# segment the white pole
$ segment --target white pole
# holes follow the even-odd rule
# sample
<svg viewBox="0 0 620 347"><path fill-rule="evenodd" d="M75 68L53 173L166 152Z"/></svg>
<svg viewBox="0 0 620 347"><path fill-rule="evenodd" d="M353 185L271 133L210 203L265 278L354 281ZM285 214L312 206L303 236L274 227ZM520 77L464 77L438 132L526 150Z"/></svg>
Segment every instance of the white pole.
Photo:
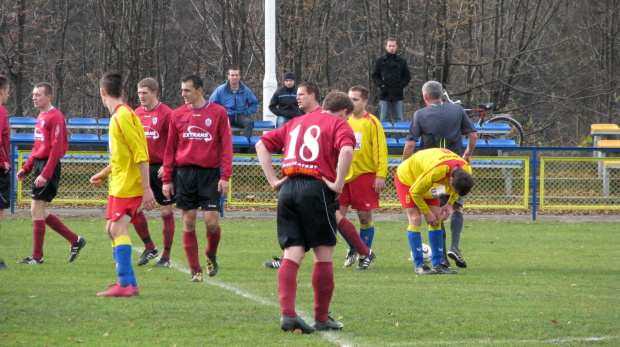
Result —
<svg viewBox="0 0 620 347"><path fill-rule="evenodd" d="M276 65L276 13L275 0L265 0L265 72L263 84L263 120L276 122L276 117L268 108L270 101L277 87L277 80L275 71Z"/></svg>

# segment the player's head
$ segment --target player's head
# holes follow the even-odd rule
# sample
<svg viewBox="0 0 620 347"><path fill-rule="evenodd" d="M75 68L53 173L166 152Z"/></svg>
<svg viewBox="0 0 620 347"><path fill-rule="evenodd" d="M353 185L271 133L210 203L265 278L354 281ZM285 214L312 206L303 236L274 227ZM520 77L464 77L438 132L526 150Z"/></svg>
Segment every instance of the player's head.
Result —
<svg viewBox="0 0 620 347"><path fill-rule="evenodd" d="M228 74L227 78L231 85L236 86L238 85L241 79L240 69L237 67L230 67L228 70Z"/></svg>
<svg viewBox="0 0 620 347"><path fill-rule="evenodd" d="M159 86L157 82L154 78L146 78L141 80L138 84L138 94L141 105L149 109L156 106L158 101L157 97L158 97Z"/></svg>
<svg viewBox="0 0 620 347"><path fill-rule="evenodd" d="M396 52L398 48L398 46L395 38L390 37L386 39L386 41L385 50L390 54L396 54Z"/></svg>
<svg viewBox="0 0 620 347"><path fill-rule="evenodd" d="M423 85L422 90L424 100L434 102L434 101L441 100L443 93L443 88L442 86L439 82L435 81L428 81Z"/></svg>
<svg viewBox="0 0 620 347"><path fill-rule="evenodd" d="M357 115L365 111L365 109L368 103L369 93L368 89L362 86L358 85L350 88L348 95L353 103L354 107L353 113Z"/></svg>
<svg viewBox="0 0 620 347"><path fill-rule="evenodd" d="M9 85L9 81L7 77L3 75L0 75L0 105L4 105L7 101L9 96L10 87Z"/></svg>
<svg viewBox="0 0 620 347"><path fill-rule="evenodd" d="M322 106L323 110L328 112L336 116L344 119L353 111L354 107L353 103L347 94L343 92L337 91L331 91L325 98Z"/></svg>
<svg viewBox="0 0 620 347"><path fill-rule="evenodd" d="M108 72L104 74L100 81L100 92L102 97L114 98L118 99L122 97L122 77L119 72L113 70Z"/></svg>
<svg viewBox="0 0 620 347"><path fill-rule="evenodd" d="M33 102L35 107L43 110L47 110L52 104L52 97L53 91L52 87L49 83L45 82L40 82L35 85L33 92Z"/></svg>
<svg viewBox="0 0 620 347"><path fill-rule="evenodd" d="M451 172L450 179L450 183L453 189L461 196L466 196L470 191L474 185L474 179L472 175L463 169L458 167Z"/></svg>
<svg viewBox="0 0 620 347"><path fill-rule="evenodd" d="M292 88L295 84L295 78L296 80L294 73L289 71L289 72L284 73L283 78L285 87L288 88Z"/></svg>
<svg viewBox="0 0 620 347"><path fill-rule="evenodd" d="M181 81L182 96L186 104L200 107L199 103L202 103L204 89L204 85L202 80L199 76L195 75L189 75L182 78Z"/></svg>
<svg viewBox="0 0 620 347"><path fill-rule="evenodd" d="M299 108L306 113L311 112L318 107L320 100L320 93L319 89L317 85L311 82L302 82L298 87L297 96L297 100Z"/></svg>

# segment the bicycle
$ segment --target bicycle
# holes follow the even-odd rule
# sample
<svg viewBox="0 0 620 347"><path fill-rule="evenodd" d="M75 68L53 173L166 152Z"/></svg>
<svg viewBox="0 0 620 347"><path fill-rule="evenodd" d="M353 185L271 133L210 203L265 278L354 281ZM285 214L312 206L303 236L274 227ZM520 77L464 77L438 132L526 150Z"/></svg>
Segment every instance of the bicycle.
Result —
<svg viewBox="0 0 620 347"><path fill-rule="evenodd" d="M516 120L507 114L492 114L489 110L493 109L494 103L482 103L478 105L479 109L464 109L470 118L478 114L478 120L471 123L477 123L484 131L485 129L484 124L493 123L499 124L501 123L508 124L510 127L509 133L505 133L481 132L478 137L485 140L500 138L513 139L518 146L522 146L525 138L524 127ZM454 104L462 105L460 100L454 101L451 100L446 90L444 90L443 94L447 101Z"/></svg>

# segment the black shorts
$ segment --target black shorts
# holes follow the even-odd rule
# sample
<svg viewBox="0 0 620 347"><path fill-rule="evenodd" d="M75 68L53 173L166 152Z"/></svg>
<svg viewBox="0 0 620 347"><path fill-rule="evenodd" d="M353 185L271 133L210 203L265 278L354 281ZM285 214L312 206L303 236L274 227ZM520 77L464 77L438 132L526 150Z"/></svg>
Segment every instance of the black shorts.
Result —
<svg viewBox="0 0 620 347"><path fill-rule="evenodd" d="M162 179L158 177L158 172L162 165L161 163L157 164L149 164L150 185L153 192L156 200L158 204L163 206L170 205L176 202L176 190L171 199L169 199L164 195L162 190L163 186ZM176 186L176 182L177 170L175 166L172 175L172 182L175 188Z"/></svg>
<svg viewBox="0 0 620 347"><path fill-rule="evenodd" d="M11 172L5 173L5 171L0 169L0 209L6 209L10 208L10 192L11 176Z"/></svg>
<svg viewBox="0 0 620 347"><path fill-rule="evenodd" d="M45 186L38 188L35 185L34 181L41 173L44 169L49 159L35 159L34 164L34 178L32 188L32 200L42 200L47 202L51 202L57 194L60 179L61 171L61 163L59 160L53 173L52 177L50 178Z"/></svg>
<svg viewBox="0 0 620 347"><path fill-rule="evenodd" d="M177 182L176 187L177 207L183 210L193 210L199 207L206 211L220 211L220 198L221 194L218 190L218 185L220 178L220 168L204 168L196 166L185 166L178 167Z"/></svg>
<svg viewBox="0 0 620 347"><path fill-rule="evenodd" d="M339 209L339 204L335 197L335 193L321 180L307 176L295 176L286 180L280 189L277 214L277 231L279 244L282 249L292 246L304 246L306 251L317 246L335 246L337 229L335 210Z"/></svg>

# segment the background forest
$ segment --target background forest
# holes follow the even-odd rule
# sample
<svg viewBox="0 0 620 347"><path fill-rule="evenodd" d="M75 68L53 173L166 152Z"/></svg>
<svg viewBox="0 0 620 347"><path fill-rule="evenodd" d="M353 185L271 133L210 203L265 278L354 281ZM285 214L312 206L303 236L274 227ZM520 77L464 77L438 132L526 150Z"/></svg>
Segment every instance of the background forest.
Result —
<svg viewBox="0 0 620 347"><path fill-rule="evenodd" d="M299 81L315 81L325 93L330 89L346 90L355 83L370 86L373 94L369 109L376 113L378 103L376 89L369 78L376 58L384 53L384 41L389 35L399 41L399 54L408 61L413 78L405 93L405 120L421 105L421 85L432 78L444 84L453 99L460 99L467 105L493 101L496 112L510 113L526 126L526 144L573 146L587 142L590 123L620 123L620 0L338 0L276 1L277 21L277 77L280 85L283 71L293 70ZM190 72L205 77L207 94L224 81L229 66L241 66L243 79L261 101L264 70L264 0L1 0L0 5L0 69L12 82L11 97L7 106L11 115L35 116L30 94L34 83L46 80L56 88L54 103L69 117L101 117L105 115L98 93L98 79L105 70L118 69L125 77L125 87L129 104L137 108L136 82L145 77L156 77L162 86L161 99L172 107L180 106L180 78ZM263 118L261 110L254 118Z"/></svg>

